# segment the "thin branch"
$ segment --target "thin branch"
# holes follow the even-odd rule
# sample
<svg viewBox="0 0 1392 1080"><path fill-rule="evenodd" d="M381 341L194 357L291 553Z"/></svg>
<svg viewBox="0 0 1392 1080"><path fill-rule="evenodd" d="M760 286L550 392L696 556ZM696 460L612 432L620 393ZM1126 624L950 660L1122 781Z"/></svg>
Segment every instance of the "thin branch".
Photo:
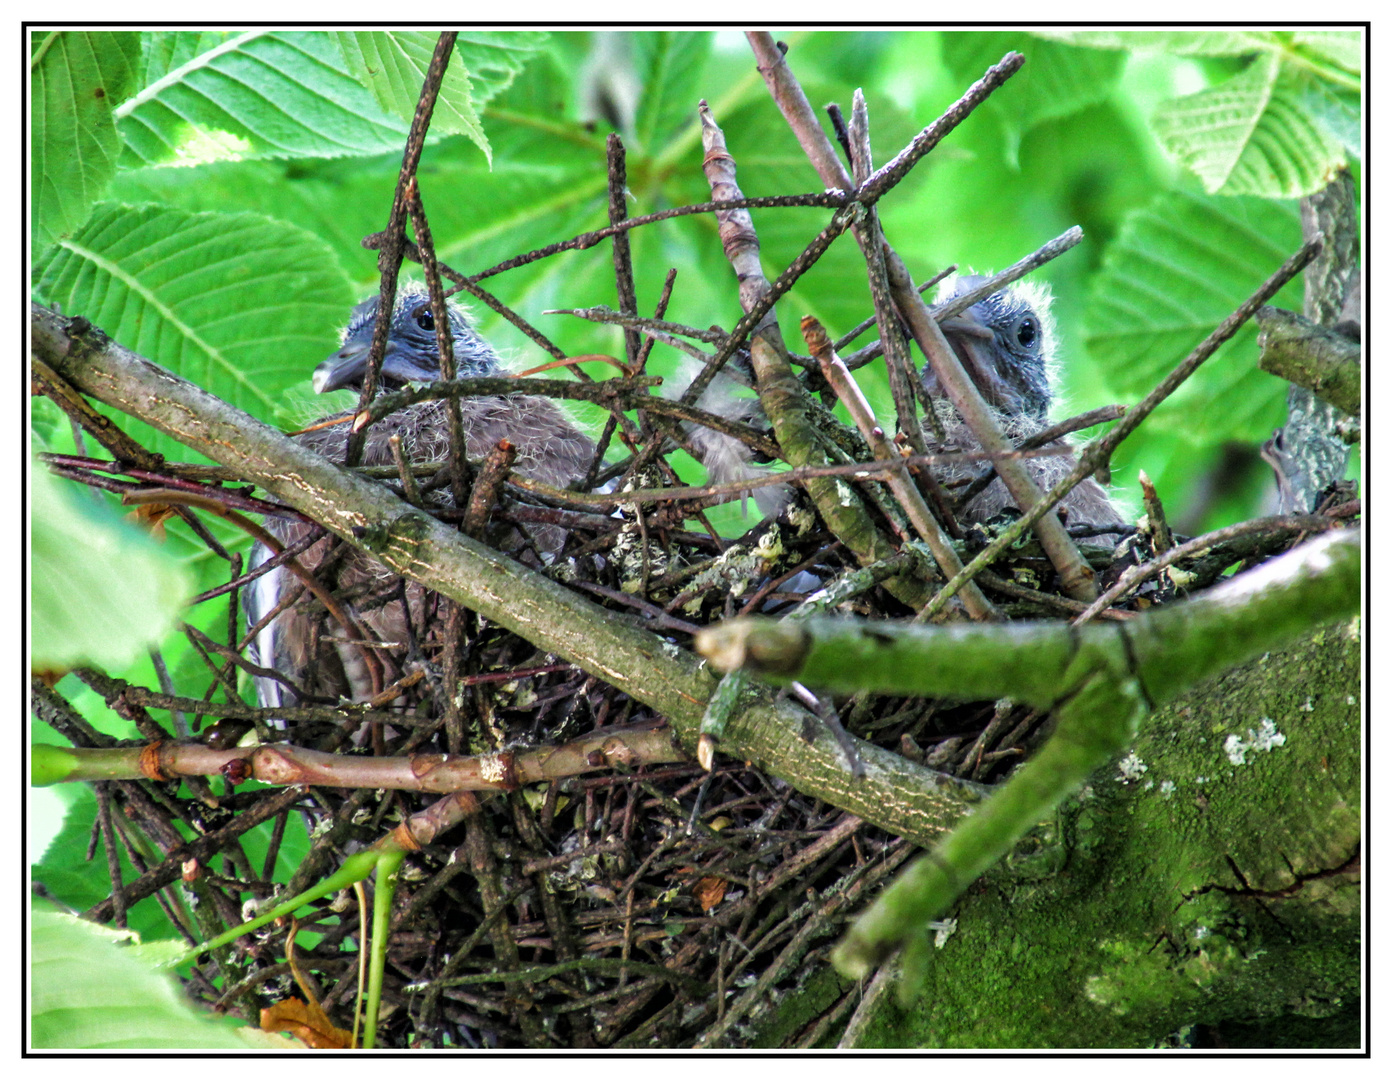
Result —
<svg viewBox="0 0 1392 1080"><path fill-rule="evenodd" d="M1181 560L1197 556L1212 548L1236 538L1249 535L1292 533L1317 533L1345 527L1343 522L1317 515L1292 514L1250 520L1220 529L1159 552L1157 557L1145 563L1128 568L1117 582L1073 620L1072 626L1081 626L1101 614L1128 592Z"/></svg>
<svg viewBox="0 0 1392 1080"><path fill-rule="evenodd" d="M1001 577L988 570L981 570L975 579L992 590L1014 598L1031 602L1064 615L1076 615L1086 610L1088 606L1078 601L1033 589ZM1134 612L1108 609L1099 613L1099 617L1115 621L1124 621L1136 617Z"/></svg>
<svg viewBox="0 0 1392 1080"><path fill-rule="evenodd" d="M883 354L883 342L877 340L844 358L848 369L853 371L869 363ZM833 347L839 352L877 322L877 316L872 314L845 333L833 342ZM939 271L917 286L918 292L923 293L949 276L957 272L958 264L954 263Z"/></svg>
<svg viewBox="0 0 1392 1080"><path fill-rule="evenodd" d="M30 354L31 390L42 393L56 404L78 427L91 433L116 459L153 471L159 471L164 465L162 456L147 450L122 430L109 418L102 415L85 400L82 395L38 356ZM86 334L92 325L85 319L74 319L69 328L69 352L74 355L100 346L100 341L87 342Z"/></svg>
<svg viewBox="0 0 1392 1080"><path fill-rule="evenodd" d="M866 180L860 195L867 205L871 205L899 183L914 166L970 115L988 97L1024 66L1025 58L1020 53L1010 52L989 69L943 114L920 132L907 147Z"/></svg>
<svg viewBox="0 0 1392 1080"><path fill-rule="evenodd" d="M131 484L100 484L104 489L117 492L129 490L147 490L152 484L162 489L175 489L195 493L231 508L246 512L274 516L286 516L287 510L277 504L246 495L239 491L229 490L163 473L124 464L117 461L106 461L80 456L44 452L38 455L40 460L51 465L65 466L69 469L60 475L80 480L75 471L114 473L130 476L141 483Z"/></svg>
<svg viewBox="0 0 1392 1080"><path fill-rule="evenodd" d="M367 366L360 393L358 411L365 409L374 398L394 311L397 280L401 264L407 214L407 193L416 175L434 107L458 32L447 31L440 34L425 77L407 137L390 215L378 261L380 280L377 313ZM345 464L356 465L360 461L365 441L363 433L355 433L349 437L345 451Z"/></svg>
<svg viewBox="0 0 1392 1080"><path fill-rule="evenodd" d="M245 778L276 786L310 785L370 789L380 788L441 794L459 791L515 790L523 785L555 780L608 768L687 761L668 728L607 729L567 744L472 756L422 754L409 757L361 757L327 753L285 743L215 749L196 743L165 740L145 745L102 749L63 748L60 752L71 761L71 770L61 782L96 780L171 780L179 777L222 775L232 761L246 762Z"/></svg>
<svg viewBox="0 0 1392 1080"><path fill-rule="evenodd" d="M811 352L819 361L824 377L835 390L865 438L876 458L884 462L893 462L901 466L884 477L921 538L926 542L945 577L949 578L960 572L961 561L938 522L932 515L903 463L906 459L897 454L875 422L868 405L853 378L831 348L824 328L812 316L804 316L802 323L804 338ZM972 594L963 589L962 597L968 612L975 620L991 620L1000 618L993 605L978 590Z"/></svg>
<svg viewBox="0 0 1392 1080"><path fill-rule="evenodd" d="M611 132L606 138L606 150L608 170L608 210L611 226L620 223L627 215L626 197L627 191L626 154L620 135ZM637 315L637 305L628 233L620 231L613 235L612 252L619 309L621 314ZM623 331L625 345L626 371L637 375L640 338L632 328L626 326Z"/></svg>
<svg viewBox="0 0 1392 1080"><path fill-rule="evenodd" d="M1083 230L1078 226L1074 226L1019 261L987 279L982 284L931 309L932 317L940 322L959 314L982 300L999 292L1010 284L1063 254L1081 242L1083 238Z"/></svg>
<svg viewBox="0 0 1392 1080"><path fill-rule="evenodd" d="M393 413L425 401L477 396L496 396L523 394L590 402L604 408L620 405L627 407L644 396L648 389L661 384L661 378L652 376L602 380L585 383L555 379L520 378L508 375L475 376L425 384L413 384L379 397L366 409L354 415L351 422L359 431Z"/></svg>
<svg viewBox="0 0 1392 1080"><path fill-rule="evenodd" d="M1074 432L1118 419L1126 410L1124 406L1111 404L1064 420L1050 426L1018 443L1017 449L1027 451L1047 446ZM993 467L984 470L963 489L954 495L956 506L966 506L992 483L997 475ZM1113 528L1100 527L1096 527L1098 533L1114 532ZM1077 534L1070 528L1069 533L1076 538Z"/></svg>
<svg viewBox="0 0 1392 1080"><path fill-rule="evenodd" d="M1282 264L1260 287L1217 327L1139 403L1129 409L1110 432L1089 444L1082 454L1075 474L1087 464L1087 470L1076 483L1109 462L1111 453L1128 436L1165 400L1170 396L1225 342L1287 283L1305 268L1322 251L1323 237L1317 236L1308 241Z"/></svg>
<svg viewBox="0 0 1392 1080"><path fill-rule="evenodd" d="M768 196L692 204L614 222L610 226L582 234L508 259L484 270L467 276L462 275L456 280L475 283L496 275L566 251L588 249L611 237L641 227L682 216L745 208L820 207L838 207L846 202L844 193L832 191L783 196ZM365 247L378 247L380 234L376 234L363 242Z"/></svg>
<svg viewBox="0 0 1392 1080"><path fill-rule="evenodd" d="M855 220L856 214L847 208L836 212L831 220L771 284L765 280L758 296L753 299L725 342L687 388L682 397L683 403L695 402L740 345L755 331L769 314L777 300L790 289L819 260L834 240L847 230ZM741 281L742 293L747 284Z"/></svg>
<svg viewBox="0 0 1392 1080"><path fill-rule="evenodd" d="M613 507L632 502L705 499L720 496L732 499L759 487L833 477L874 478L879 474L924 465L939 465L962 460L992 461L1008 458L1021 459L1055 455L1068 452L1060 447L1029 451L1010 450L997 455L981 451L906 456L898 459L805 466L730 482L700 486L681 486L632 490L619 493L584 493L562 490L527 477L513 476L509 482L523 490L564 503L599 508Z"/></svg>
<svg viewBox="0 0 1392 1080"><path fill-rule="evenodd" d="M451 324L435 254L433 240L416 177L411 175L405 190L406 206L416 238L416 244L426 281L440 364L440 374L445 381L453 381L458 375ZM450 396L447 400L451 494L455 505L462 506L467 501L471 477L458 397ZM409 493L411 482L408 468L403 474L403 484ZM352 431L356 433L366 428L355 423ZM404 459L397 458L399 470Z"/></svg>

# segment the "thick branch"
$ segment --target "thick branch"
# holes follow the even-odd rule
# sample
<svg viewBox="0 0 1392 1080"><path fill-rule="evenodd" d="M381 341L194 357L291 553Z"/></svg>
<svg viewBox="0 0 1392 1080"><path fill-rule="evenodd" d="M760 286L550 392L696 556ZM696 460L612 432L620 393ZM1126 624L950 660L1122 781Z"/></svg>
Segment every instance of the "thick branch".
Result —
<svg viewBox="0 0 1392 1080"><path fill-rule="evenodd" d="M1059 623L1016 623L1003 626L959 625L937 627L831 618L785 621L747 617L702 630L696 646L722 672L742 666L769 680L800 682L845 693L871 688L881 692L930 697L1007 697L1048 709L1075 689L1065 676L1082 650L1110 651L1123 645L1133 674L1141 680L1151 703L1170 699L1196 682L1264 651L1285 645L1312 627L1357 613L1361 599L1361 533L1354 528L1329 532L1192 600L1168 606L1124 623L1075 629Z"/></svg>
<svg viewBox="0 0 1392 1080"><path fill-rule="evenodd" d="M1356 313L1360 274L1358 260L1359 241L1358 190L1347 170L1341 170L1324 189L1301 200L1302 233L1308 240L1322 236L1323 247L1306 272L1304 315L1316 324L1329 327L1349 316L1345 309L1351 299ZM1350 453L1339 433L1342 420L1338 410L1302 385L1292 385L1287 393L1288 419L1264 448L1264 455L1276 471L1282 512L1313 512L1327 486L1344 475Z"/></svg>
<svg viewBox="0 0 1392 1080"><path fill-rule="evenodd" d="M1355 529L1324 535L1194 600L1168 607L1126 624L1077 630L1054 624L925 628L850 620L813 619L800 622L744 619L702 632L697 644L719 669L747 668L780 680L797 680L844 691L864 690L932 696L1004 695L1055 711L1057 729L1044 748L930 853L920 858L859 918L832 957L844 975L860 978L906 945L905 972L910 991L927 966L922 929L1093 772L1130 742L1148 711L1205 678L1267 651L1286 645L1311 629L1357 613L1361 598L1361 535Z"/></svg>
<svg viewBox="0 0 1392 1080"><path fill-rule="evenodd" d="M1267 306L1255 314L1259 327L1258 343L1261 349L1259 366L1262 370L1306 388L1331 404L1354 416L1361 416L1361 345L1340 333L1313 323L1298 314Z"/></svg>

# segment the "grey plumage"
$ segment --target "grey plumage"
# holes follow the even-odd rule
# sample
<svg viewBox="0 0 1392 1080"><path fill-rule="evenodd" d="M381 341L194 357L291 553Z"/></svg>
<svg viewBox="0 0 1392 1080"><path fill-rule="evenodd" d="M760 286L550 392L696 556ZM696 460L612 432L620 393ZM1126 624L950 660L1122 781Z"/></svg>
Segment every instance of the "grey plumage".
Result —
<svg viewBox="0 0 1392 1080"><path fill-rule="evenodd" d="M592 443L555 403L546 398L520 394L500 397L467 397L459 400L468 458L478 460L505 438L517 448L516 471L554 486L565 487L581 479L595 451ZM256 662L286 674L310 694L331 699L364 699L372 688L362 644L344 639L342 628L302 601L281 614L253 643ZM413 635L418 646L430 647L440 627L433 616L439 597L410 582L402 583L377 561L354 549L338 563L337 584L370 639L375 642L388 680L398 677ZM380 377L384 389L396 389L408 382L438 380L441 374L434 325L425 286L412 284L399 289ZM404 456L414 464L446 462L450 454L446 401L429 401L398 411L368 429L362 464L391 465L390 436L400 435ZM376 295L355 307L338 350L317 366L313 382L317 391L361 387L376 316ZM448 305L457 371L461 377L503 374L505 370L493 348L475 332L461 308ZM245 599L248 622L254 625L297 583L291 575L278 568L249 586ZM334 461L344 461L350 424L342 423L301 433L296 440ZM488 538L502 548L519 551L529 546L544 558L558 551L565 539L562 530L542 528L532 535L530 545L511 528ZM267 706L289 705L294 698L281 683L259 678L258 695ZM271 519L266 527L287 546L306 534L308 525ZM333 542L325 538L299 558L313 572L321 568ZM453 506L448 487L439 487L426 496L439 506ZM251 558L254 566L270 555L261 547ZM403 593L383 604L374 602L404 586Z"/></svg>
<svg viewBox="0 0 1392 1080"><path fill-rule="evenodd" d="M985 401L993 409L1005 434L1016 444L1048 427L1057 339L1047 289L1020 282L968 308L958 316L943 321L941 327ZM924 433L931 453L962 453L979 451L982 447L942 391L929 366L921 374L924 387L935 401L935 412L944 436L940 440L930 422L924 422ZM1069 525L1125 525L1125 521L1103 487L1090 477L1079 485L1060 503ZM957 513L960 521L981 524L1016 503L1000 479L996 479ZM1025 459L1025 466L1041 490L1047 490L1070 472L1076 463L1073 453ZM978 459L935 467L939 479L949 485L970 480L984 467ZM986 278L979 276L961 276L945 281L939 300L947 300L978 287ZM1066 447L1061 439L1049 447Z"/></svg>
<svg viewBox="0 0 1392 1080"><path fill-rule="evenodd" d="M517 471L559 487L581 478L593 455L593 444L555 403L539 396L518 394L501 397L466 397L459 400L468 458L480 459L505 437L517 447ZM425 286L409 283L398 291L379 380L385 390L397 389L409 382L431 382L441 378L435 331ZM404 455L412 462L435 463L447 460L449 449L446 401L430 401L401 410L369 428L362 463L369 465L391 464L390 436L400 434ZM317 392L361 387L376 316L376 295L356 306L345 329L342 347L318 365L312 379ZM447 304L458 377L502 375L507 373L492 346L475 332L463 310L451 302ZM297 440L333 460L343 459L349 433L347 424L341 424L302 434Z"/></svg>
<svg viewBox="0 0 1392 1080"><path fill-rule="evenodd" d="M729 435L695 423L683 423L683 432L707 472L707 483L717 485L759 478L769 475L771 470L754 462L754 453L746 443ZM741 396L739 384L724 371L715 377L696 403L701 410L768 430L769 423L757 397L751 392ZM777 517L788 504L791 495L785 485L766 485L752 489L752 496L762 517ZM684 363L680 378L663 392L677 399L700 371L701 365Z"/></svg>

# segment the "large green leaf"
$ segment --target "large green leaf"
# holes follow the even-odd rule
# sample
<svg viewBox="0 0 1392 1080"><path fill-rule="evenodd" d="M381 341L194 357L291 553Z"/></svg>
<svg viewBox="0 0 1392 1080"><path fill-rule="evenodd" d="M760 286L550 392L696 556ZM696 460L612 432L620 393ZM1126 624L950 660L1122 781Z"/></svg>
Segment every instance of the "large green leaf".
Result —
<svg viewBox="0 0 1392 1080"><path fill-rule="evenodd" d="M253 1048L295 1048L288 1040L269 1040L252 1031L249 1038L223 1020L195 1011L169 975L157 972L119 943L133 935L95 925L45 907L36 908L31 914L31 992L30 1038L33 1049L52 1050L243 1050Z"/></svg>
<svg viewBox="0 0 1392 1080"><path fill-rule="evenodd" d="M1361 71L1364 40L1360 31L1242 31L1045 31L1045 36L1079 45L1200 57L1251 57L1251 62L1221 84L1162 104L1153 117L1153 127L1163 146L1200 177L1209 193L1299 197L1321 189L1346 162L1346 153L1361 155Z"/></svg>
<svg viewBox="0 0 1392 1080"><path fill-rule="evenodd" d="M167 635L192 591L191 575L141 530L112 516L105 507L91 500L80 500L43 468L31 469L32 500L30 524L32 641L31 663L36 669L61 669L88 664L117 667L127 664Z"/></svg>
<svg viewBox="0 0 1392 1080"><path fill-rule="evenodd" d="M140 55L140 35L126 32L51 32L31 38L31 147L32 239L35 253L59 237L70 235L87 217L93 204L102 196L116 168L120 146L112 109L130 93Z"/></svg>
<svg viewBox="0 0 1392 1080"><path fill-rule="evenodd" d="M1164 104L1152 120L1157 134L1164 146L1199 176L1210 193L1262 195L1268 197L1300 197L1322 189L1347 162L1343 146L1307 107L1308 74L1283 63L1277 55L1266 54L1253 61L1244 72L1213 88Z"/></svg>
<svg viewBox="0 0 1392 1080"><path fill-rule="evenodd" d="M1276 50L1284 46L1283 37L1276 32L1255 30L1175 31L1041 31L1044 36L1082 46L1106 49L1125 49L1137 51L1161 51L1177 55L1208 56L1241 56Z"/></svg>
<svg viewBox="0 0 1392 1080"><path fill-rule="evenodd" d="M1101 273L1094 280L1087 316L1089 350L1115 390L1137 398L1147 392L1300 245L1299 218L1294 204L1251 198L1218 199L1169 192L1127 216L1117 240L1108 248ZM1184 432L1198 444L1232 440L1263 441L1280 421L1287 385L1256 368L1255 330L1250 324L1210 359L1176 396L1160 408L1147 424ZM1299 310L1301 295L1298 281L1279 293L1274 303Z"/></svg>
<svg viewBox="0 0 1392 1080"><path fill-rule="evenodd" d="M971 32L951 32L943 34L943 59L964 88L1010 51L1019 51L1027 61L1017 74L988 99L987 107L1001 116L1009 131L1021 134L1039 122L1066 116L1106 99L1116 82L1124 59L1123 53L1080 48L1020 32L993 33Z"/></svg>
<svg viewBox="0 0 1392 1080"><path fill-rule="evenodd" d="M82 231L53 249L53 257L37 270L39 294L69 315L83 315L122 344L192 380L240 408L267 419L273 418L283 390L305 377L332 347L335 329L354 299L322 241L298 228L255 214L192 213L155 206L133 207L109 204L100 207ZM173 442L155 440L155 449L174 450Z"/></svg>
<svg viewBox="0 0 1392 1080"><path fill-rule="evenodd" d="M638 108L634 124L635 149L654 156L679 131L692 128L697 122L697 110L704 67L710 52L711 36L707 33L675 32L644 32L631 35L634 69L640 85Z"/></svg>
<svg viewBox="0 0 1392 1080"><path fill-rule="evenodd" d="M367 86L383 108L409 123L413 117L438 38L437 34L420 31L396 32L369 31L345 32L330 34L342 53L348 68L360 82ZM431 115L431 130L437 134L465 134L489 157L491 152L473 101L470 72L465 59L457 48L452 54Z"/></svg>
<svg viewBox="0 0 1392 1080"><path fill-rule="evenodd" d="M1340 80L1359 75L1362 68L1364 41L1362 31L1352 30L1272 31L1268 30L1155 31L1041 31L1042 36L1083 46L1107 49L1126 49L1138 52L1164 52L1178 56L1235 57L1268 54L1281 55L1286 61L1316 68L1325 63L1341 70L1325 70L1325 76Z"/></svg>
<svg viewBox="0 0 1392 1080"><path fill-rule="evenodd" d="M233 35L154 35L151 56L147 56L146 85L117 108L118 129L127 146L122 162L129 168L142 164L189 164L231 158L272 157L335 157L377 153L400 146L407 124L381 110L370 92L345 70L344 59L327 33L249 31Z"/></svg>
<svg viewBox="0 0 1392 1080"><path fill-rule="evenodd" d="M527 31L478 31L461 33L456 40L450 64L432 115L431 130L436 134L464 134L489 156L491 152L476 110L507 88L548 39L547 33ZM351 70L372 92L384 109L408 121L413 117L421 88L439 35L425 31L389 32L337 32L332 34Z"/></svg>

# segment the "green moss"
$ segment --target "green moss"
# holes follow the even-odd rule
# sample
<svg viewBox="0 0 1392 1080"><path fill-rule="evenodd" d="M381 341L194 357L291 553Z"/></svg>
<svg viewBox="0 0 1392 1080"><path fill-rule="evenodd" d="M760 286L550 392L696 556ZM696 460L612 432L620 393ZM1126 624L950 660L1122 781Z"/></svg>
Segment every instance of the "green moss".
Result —
<svg viewBox="0 0 1392 1080"><path fill-rule="evenodd" d="M950 913L960 925L941 950L929 950L925 991L909 1011L887 1002L866 1027L862 1047L1023 1048L1139 1048L1157 1046L1181 1028L1234 1024L1234 1033L1267 1031L1264 1018L1331 1016L1359 995L1359 886L1352 859L1358 848L1358 713L1345 688L1358 685L1358 648L1346 634L1326 634L1223 676L1150 718L1130 751L1146 768L1109 766L1061 810L1052 827L1056 873L1039 873L1048 863L1036 832L1030 846L974 885ZM1226 737L1255 729L1264 716L1287 738L1234 764L1223 749ZM1309 1046L1352 1045L1346 1025L1301 1028Z"/></svg>

